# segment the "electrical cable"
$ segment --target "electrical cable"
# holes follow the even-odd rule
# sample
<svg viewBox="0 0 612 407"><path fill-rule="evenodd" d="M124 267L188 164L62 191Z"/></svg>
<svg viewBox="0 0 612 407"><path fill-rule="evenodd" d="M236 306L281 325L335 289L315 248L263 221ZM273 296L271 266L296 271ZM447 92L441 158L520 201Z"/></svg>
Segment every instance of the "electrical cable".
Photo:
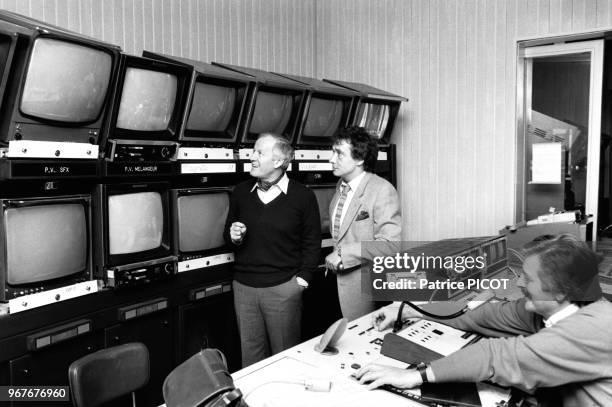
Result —
<svg viewBox="0 0 612 407"><path fill-rule="evenodd" d="M468 310L467 306L456 312L452 314L448 315L440 315L428 312L408 301L403 301L400 305L395 323L394 322L393 332L397 332L401 330L405 321L402 320L402 316L404 305L408 305L410 307L414 309L422 314L431 318L440 319L452 319L457 317L463 314Z"/></svg>
<svg viewBox="0 0 612 407"><path fill-rule="evenodd" d="M306 390L318 392L328 392L331 390L332 382L328 380L320 379L306 379L302 380L273 380L261 383L253 388L241 398L246 402L247 397L260 388L269 384L289 384L300 385L304 386L305 391Z"/></svg>
<svg viewBox="0 0 612 407"><path fill-rule="evenodd" d="M247 398L253 393L260 388L267 385L272 384L294 384L298 385L303 384L303 381L279 380L273 380L262 383L259 384L253 388L242 397L245 402Z"/></svg>

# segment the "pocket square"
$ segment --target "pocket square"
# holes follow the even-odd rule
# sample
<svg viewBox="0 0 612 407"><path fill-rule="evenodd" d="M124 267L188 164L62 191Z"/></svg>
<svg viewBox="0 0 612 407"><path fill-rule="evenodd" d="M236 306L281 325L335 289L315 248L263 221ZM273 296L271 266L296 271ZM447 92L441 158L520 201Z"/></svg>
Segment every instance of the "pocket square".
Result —
<svg viewBox="0 0 612 407"><path fill-rule="evenodd" d="M369 213L366 211L362 211L357 215L356 220L357 221L359 221L370 218L369 217Z"/></svg>

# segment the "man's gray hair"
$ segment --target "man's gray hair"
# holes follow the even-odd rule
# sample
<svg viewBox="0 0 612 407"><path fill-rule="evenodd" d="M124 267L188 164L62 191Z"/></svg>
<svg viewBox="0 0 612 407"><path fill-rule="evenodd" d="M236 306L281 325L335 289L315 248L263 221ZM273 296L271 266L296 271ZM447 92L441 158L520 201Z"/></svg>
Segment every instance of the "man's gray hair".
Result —
<svg viewBox="0 0 612 407"><path fill-rule="evenodd" d="M274 133L261 133L258 138L265 137L271 137L275 140L274 151L279 154L280 158L283 159L283 163L281 167L285 172L294 157L294 150L289 141L282 135Z"/></svg>

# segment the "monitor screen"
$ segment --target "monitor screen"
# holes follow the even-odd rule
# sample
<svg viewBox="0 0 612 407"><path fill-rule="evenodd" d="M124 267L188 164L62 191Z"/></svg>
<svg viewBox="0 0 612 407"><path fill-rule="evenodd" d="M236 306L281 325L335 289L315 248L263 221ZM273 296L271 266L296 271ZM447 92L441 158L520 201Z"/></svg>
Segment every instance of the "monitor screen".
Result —
<svg viewBox="0 0 612 407"><path fill-rule="evenodd" d="M331 224L329 214L329 207L331 203L333 197L336 190L335 188L315 188L313 190L319 206L319 211L321 219L321 229L322 233L330 233Z"/></svg>
<svg viewBox="0 0 612 407"><path fill-rule="evenodd" d="M34 283L68 276L72 274L84 271L87 267L88 254L88 232L86 209L82 204L70 204L66 203L17 207L10 207L5 210L6 255L7 263L7 283L13 285Z"/></svg>
<svg viewBox="0 0 612 407"><path fill-rule="evenodd" d="M334 100L312 97L308 114L306 118L303 132L303 136L308 137L314 137L328 139L332 137L340 125L344 109L344 103L340 100Z"/></svg>
<svg viewBox="0 0 612 407"><path fill-rule="evenodd" d="M122 129L140 131L162 131L166 130L172 117L176 101L178 86L178 79L176 75L144 69L128 67L126 71L117 119L116 126Z"/></svg>
<svg viewBox="0 0 612 407"><path fill-rule="evenodd" d="M164 228L164 209L161 194L157 192L139 192L108 196L108 220L109 254L114 255L136 253L155 249L161 247Z"/></svg>
<svg viewBox="0 0 612 407"><path fill-rule="evenodd" d="M37 38L34 44L25 80L20 107L23 114L30 115L42 119L71 123L84 122L89 122L97 119L103 106L109 85L112 68L112 58L109 53L93 48L83 46L68 42L46 38Z"/></svg>
<svg viewBox="0 0 612 407"><path fill-rule="evenodd" d="M365 128L372 136L378 139L382 139L386 131L390 115L390 106L385 104L365 103L360 103L356 119L356 126Z"/></svg>
<svg viewBox="0 0 612 407"><path fill-rule="evenodd" d="M293 98L291 95L262 91L258 92L254 110L250 126L249 132L255 134L267 132L282 134L287 126L291 117L293 106Z"/></svg>
<svg viewBox="0 0 612 407"><path fill-rule="evenodd" d="M225 192L219 193L209 193L179 196L177 205L178 213L179 249L182 252L186 252L201 251L216 248L224 245L223 235L225 223L229 209L229 194Z"/></svg>
<svg viewBox="0 0 612 407"><path fill-rule="evenodd" d="M232 118L236 103L237 95L237 89L232 87L227 87L198 82L195 87L194 95L191 110L186 126L187 130L214 132L224 132L227 128Z"/></svg>

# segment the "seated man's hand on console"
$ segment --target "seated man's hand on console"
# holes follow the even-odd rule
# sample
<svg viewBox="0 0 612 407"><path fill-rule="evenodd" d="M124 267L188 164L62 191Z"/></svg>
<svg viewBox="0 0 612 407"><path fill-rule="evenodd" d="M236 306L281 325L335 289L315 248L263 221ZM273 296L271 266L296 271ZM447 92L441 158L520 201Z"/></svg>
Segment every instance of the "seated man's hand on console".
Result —
<svg viewBox="0 0 612 407"><path fill-rule="evenodd" d="M414 388L420 386L423 382L420 373L415 369L405 369L382 365L374 364L370 364L363 367L354 374L361 384L367 384L368 389L372 390L386 384L399 388Z"/></svg>
<svg viewBox="0 0 612 407"><path fill-rule="evenodd" d="M394 303L381 308L372 313L372 326L376 328L378 331L382 331L393 326L396 320L400 304L399 302L394 302ZM422 314L408 307L404 307L402 314L402 321L411 318L422 318Z"/></svg>

